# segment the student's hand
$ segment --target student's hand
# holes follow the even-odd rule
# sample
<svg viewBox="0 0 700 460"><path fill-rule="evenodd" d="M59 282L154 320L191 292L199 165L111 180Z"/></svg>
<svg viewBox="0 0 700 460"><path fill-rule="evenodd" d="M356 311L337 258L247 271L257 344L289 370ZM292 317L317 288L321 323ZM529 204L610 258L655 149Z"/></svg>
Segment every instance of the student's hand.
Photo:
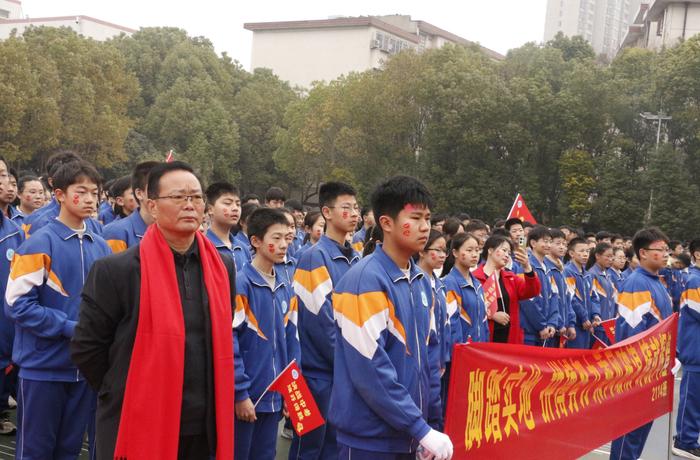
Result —
<svg viewBox="0 0 700 460"><path fill-rule="evenodd" d="M257 419L254 406L250 398L240 401L235 403L235 411L237 419L241 421L252 423L256 421Z"/></svg>
<svg viewBox="0 0 700 460"><path fill-rule="evenodd" d="M592 327L599 327L602 322L601 318L600 317L596 315L593 319Z"/></svg>
<svg viewBox="0 0 700 460"><path fill-rule="evenodd" d="M560 336L565 336L566 338L567 333L567 329L565 327L561 327L558 332Z"/></svg>
<svg viewBox="0 0 700 460"><path fill-rule="evenodd" d="M590 330L592 325L590 321L588 320L587 320L583 323L582 324L582 328L587 331Z"/></svg>
<svg viewBox="0 0 700 460"><path fill-rule="evenodd" d="M576 329L573 327L569 327L567 330L566 337L567 335L568 340L575 340L576 336L577 336Z"/></svg>
<svg viewBox="0 0 700 460"><path fill-rule="evenodd" d="M513 253L514 259L522 266L525 273L530 273L532 270L526 250L522 247L518 246Z"/></svg>
<svg viewBox="0 0 700 460"><path fill-rule="evenodd" d="M545 328L540 331L539 330L539 335L540 339L544 339L542 340L549 338L549 328L545 327Z"/></svg>
<svg viewBox="0 0 700 460"><path fill-rule="evenodd" d="M555 328L553 326L549 326L548 328L549 332L549 338L551 338L555 336L556 332Z"/></svg>
<svg viewBox="0 0 700 460"><path fill-rule="evenodd" d="M433 429L431 429L419 442L433 457L436 460L451 460L453 453L453 446L449 437L443 433Z"/></svg>
<svg viewBox="0 0 700 460"><path fill-rule="evenodd" d="M446 368L441 368L440 371L440 377L443 377L446 371Z"/></svg>
<svg viewBox="0 0 700 460"><path fill-rule="evenodd" d="M510 318L508 314L502 311L498 311L493 314L493 315L491 319L497 323L501 325L506 326L510 322Z"/></svg>

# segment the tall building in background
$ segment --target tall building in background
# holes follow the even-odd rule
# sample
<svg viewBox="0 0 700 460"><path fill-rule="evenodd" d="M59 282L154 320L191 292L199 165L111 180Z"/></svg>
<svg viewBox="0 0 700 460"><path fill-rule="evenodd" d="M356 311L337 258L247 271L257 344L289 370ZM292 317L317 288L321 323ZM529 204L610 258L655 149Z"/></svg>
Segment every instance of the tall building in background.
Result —
<svg viewBox="0 0 700 460"><path fill-rule="evenodd" d="M549 41L560 31L569 37L580 35L591 44L596 53L611 58L615 56L638 10L642 0L548 0L545 27L544 40Z"/></svg>

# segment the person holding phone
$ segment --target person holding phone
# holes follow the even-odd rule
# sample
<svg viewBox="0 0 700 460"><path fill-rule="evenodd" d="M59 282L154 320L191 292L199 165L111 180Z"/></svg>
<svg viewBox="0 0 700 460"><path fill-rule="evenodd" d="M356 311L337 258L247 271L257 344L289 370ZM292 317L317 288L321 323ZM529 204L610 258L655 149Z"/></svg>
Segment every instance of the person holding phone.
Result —
<svg viewBox="0 0 700 460"><path fill-rule="evenodd" d="M488 319L492 342L524 344L524 332L520 324L520 301L532 298L540 294L541 286L539 280L532 268L525 248L521 246L514 250L513 242L504 236L494 235L485 242L482 252L482 258L486 262L472 273L482 284L495 272L499 289L497 311ZM511 261L511 253L516 262L522 267L523 274L518 275L507 269Z"/></svg>

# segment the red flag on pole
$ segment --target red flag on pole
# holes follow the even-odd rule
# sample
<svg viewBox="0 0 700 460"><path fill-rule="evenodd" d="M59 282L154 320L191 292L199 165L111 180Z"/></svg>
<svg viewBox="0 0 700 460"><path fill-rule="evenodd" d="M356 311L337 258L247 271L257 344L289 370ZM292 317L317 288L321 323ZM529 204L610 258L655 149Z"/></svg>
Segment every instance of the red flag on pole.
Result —
<svg viewBox="0 0 700 460"><path fill-rule="evenodd" d="M615 335L616 318L615 318L604 321L602 321L600 325L604 328L605 333L611 344L616 344Z"/></svg>
<svg viewBox="0 0 700 460"><path fill-rule="evenodd" d="M174 150L170 149L167 154L165 161L167 163L168 163L172 162L174 158L173 157L173 151Z"/></svg>
<svg viewBox="0 0 700 460"><path fill-rule="evenodd" d="M538 223L532 215L525 202L521 194L518 193L513 204L509 213L506 219L514 218L518 218L522 221L527 221L533 224L533 225Z"/></svg>
<svg viewBox="0 0 700 460"><path fill-rule="evenodd" d="M303 376L295 360L293 360L276 378L267 388L263 395L268 391L275 391L281 393L285 401L293 427L300 437L326 423L323 418Z"/></svg>
<svg viewBox="0 0 700 460"><path fill-rule="evenodd" d="M498 298L500 298L500 291L498 283L496 277L496 271L490 275L482 285L484 300L488 317L491 318L498 308Z"/></svg>

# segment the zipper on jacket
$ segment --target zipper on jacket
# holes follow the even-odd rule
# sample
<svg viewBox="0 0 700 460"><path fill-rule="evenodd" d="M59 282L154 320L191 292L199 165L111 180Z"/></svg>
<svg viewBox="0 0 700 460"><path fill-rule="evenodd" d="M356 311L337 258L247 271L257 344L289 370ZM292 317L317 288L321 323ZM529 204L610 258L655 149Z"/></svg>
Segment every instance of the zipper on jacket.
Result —
<svg viewBox="0 0 700 460"><path fill-rule="evenodd" d="M274 375L273 379L277 377L275 362L276 348L276 316L277 308L275 300L275 294L274 290L271 290L272 294L272 310L273 340L273 350L272 359L273 375ZM273 394L272 403L272 408L273 412L277 412L274 407L274 403L275 399Z"/></svg>

